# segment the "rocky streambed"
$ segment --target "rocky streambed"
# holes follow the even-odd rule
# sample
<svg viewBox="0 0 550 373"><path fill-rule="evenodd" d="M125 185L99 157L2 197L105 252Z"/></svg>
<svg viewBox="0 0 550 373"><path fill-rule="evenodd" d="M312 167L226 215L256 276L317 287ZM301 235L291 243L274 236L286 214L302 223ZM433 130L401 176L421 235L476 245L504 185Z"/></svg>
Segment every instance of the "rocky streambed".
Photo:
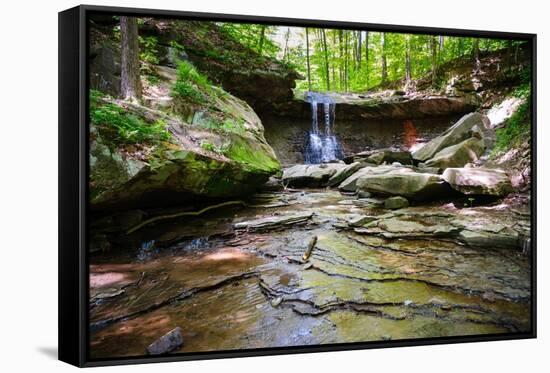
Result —
<svg viewBox="0 0 550 373"><path fill-rule="evenodd" d="M123 248L91 257L90 278L91 351L95 357L142 355L151 343L175 328L180 327L182 344L171 349L175 352L188 352L446 336L503 333L530 330L530 261L517 247L493 245L495 236L510 242L529 227L529 211L519 205L511 209L504 203L481 207L456 208L451 204L404 208L393 212L384 208L372 198L360 198L325 189L287 190L256 195L247 208L227 207L200 217L170 220L147 226L131 235L120 238L117 247ZM304 252L313 236L318 239L309 260L303 260ZM493 238L469 240L467 234Z"/></svg>

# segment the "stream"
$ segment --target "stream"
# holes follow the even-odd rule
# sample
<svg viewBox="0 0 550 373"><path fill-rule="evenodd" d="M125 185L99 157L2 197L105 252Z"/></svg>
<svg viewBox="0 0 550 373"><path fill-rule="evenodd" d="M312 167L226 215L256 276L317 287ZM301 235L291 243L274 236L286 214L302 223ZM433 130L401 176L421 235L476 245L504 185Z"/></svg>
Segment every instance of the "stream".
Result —
<svg viewBox="0 0 550 373"><path fill-rule="evenodd" d="M169 220L145 227L131 235L118 237L112 250L90 256L90 296L91 350L92 358L144 355L148 345L175 327L182 327L183 344L177 352L190 352L418 338L515 332L530 330L530 270L528 257L514 250L471 247L445 237L417 239L408 238L388 239L378 236L361 234L347 227L346 222L356 214L381 216L388 211L356 198L325 189L289 190L254 195L246 208L230 207L210 212L200 217ZM449 210L454 216L504 224L528 218L527 214L512 216L509 210L497 205ZM442 207L438 204L399 210L412 217L440 214ZM309 261L303 261L302 256L312 236L319 237ZM428 224L428 218L416 218L419 223Z"/></svg>

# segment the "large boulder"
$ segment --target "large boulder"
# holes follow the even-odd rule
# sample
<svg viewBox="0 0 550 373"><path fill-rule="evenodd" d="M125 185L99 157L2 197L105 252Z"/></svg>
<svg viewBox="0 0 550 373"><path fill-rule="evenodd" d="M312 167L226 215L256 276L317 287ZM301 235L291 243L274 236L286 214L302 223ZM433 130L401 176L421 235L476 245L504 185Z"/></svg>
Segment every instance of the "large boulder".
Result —
<svg viewBox="0 0 550 373"><path fill-rule="evenodd" d="M351 175L341 182L339 186L339 190L343 192L348 192L348 193L357 191L357 180L361 177L367 175L376 175L386 173L399 168L392 166L381 166L375 167L371 166L367 166L360 169Z"/></svg>
<svg viewBox="0 0 550 373"><path fill-rule="evenodd" d="M107 96L94 97L91 103L90 158L90 197L93 209L145 207L211 199L224 199L238 197L254 191L280 170L280 165L272 149L264 138L262 123L253 110L244 102L217 88L195 87L197 94L204 98L204 103L191 102L182 97L174 97L174 115L134 103L113 99ZM113 120L132 126L141 126L141 130L164 127L164 131L157 129L159 136L136 140L122 137Z"/></svg>
<svg viewBox="0 0 550 373"><path fill-rule="evenodd" d="M464 194L471 195L475 195L504 196L513 191L513 188L510 179L505 171L497 169L479 168L447 168L443 173L442 178L454 189Z"/></svg>
<svg viewBox="0 0 550 373"><path fill-rule="evenodd" d="M445 148L459 143L473 136L475 132L480 137L481 128L484 128L486 123L488 123L487 117L479 113L475 112L463 116L459 121L449 128L441 135L433 139L411 154L415 160L424 162L434 157L439 152Z"/></svg>
<svg viewBox="0 0 550 373"><path fill-rule="evenodd" d="M425 164L428 167L436 167L442 169L454 167L462 167L468 163L477 161L483 153L485 149L485 144L484 140L475 137L471 137L463 141L458 144L447 147L440 151L432 158L428 160Z"/></svg>
<svg viewBox="0 0 550 373"><path fill-rule="evenodd" d="M327 185L332 187L337 185L365 166L365 164L358 162L354 162L339 170L329 179Z"/></svg>
<svg viewBox="0 0 550 373"><path fill-rule="evenodd" d="M295 187L317 187L327 185L330 178L340 171L342 171L350 166L340 163L328 163L326 164L300 165L296 165L286 169L283 172L282 180L284 185Z"/></svg>
<svg viewBox="0 0 550 373"><path fill-rule="evenodd" d="M356 184L358 190L370 192L375 194L386 195L396 195L418 200L429 199L434 199L449 195L450 189L440 175L424 173L420 173L408 168L398 168L382 174L365 174L357 179Z"/></svg>

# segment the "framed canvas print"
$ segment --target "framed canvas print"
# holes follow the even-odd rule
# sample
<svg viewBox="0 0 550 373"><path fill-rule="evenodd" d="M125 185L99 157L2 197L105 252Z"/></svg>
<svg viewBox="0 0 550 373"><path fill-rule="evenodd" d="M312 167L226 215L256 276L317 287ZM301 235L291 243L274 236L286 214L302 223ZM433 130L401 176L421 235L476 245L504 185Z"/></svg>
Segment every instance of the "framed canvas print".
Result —
<svg viewBox="0 0 550 373"><path fill-rule="evenodd" d="M536 35L529 34L104 7L81 6L59 13L59 359L78 366L87 366L512 339L536 337L535 224Z"/></svg>

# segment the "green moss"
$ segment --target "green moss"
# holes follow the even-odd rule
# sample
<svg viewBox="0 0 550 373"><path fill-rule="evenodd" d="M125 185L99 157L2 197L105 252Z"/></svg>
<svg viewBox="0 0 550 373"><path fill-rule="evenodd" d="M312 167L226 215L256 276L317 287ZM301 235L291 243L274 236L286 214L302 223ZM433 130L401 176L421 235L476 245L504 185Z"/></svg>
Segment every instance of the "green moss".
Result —
<svg viewBox="0 0 550 373"><path fill-rule="evenodd" d="M105 141L110 141L116 144L156 143L170 139L170 134L166 129L166 124L163 120L159 119L153 122L147 122L143 118L128 111L124 108L114 103L101 100L105 97L99 92L90 90L90 119L92 124L96 126L101 133L105 135Z"/></svg>
<svg viewBox="0 0 550 373"><path fill-rule="evenodd" d="M224 155L234 161L242 164L249 170L259 171L268 174L274 174L279 171L281 167L279 162L268 146L260 143L255 143L249 142L241 137L233 136L229 148L224 153Z"/></svg>
<svg viewBox="0 0 550 373"><path fill-rule="evenodd" d="M501 152L505 152L514 147L519 146L523 141L528 141L530 136L531 116L531 101L528 95L527 99L509 119L508 119L503 127L496 130L496 138L495 145L492 152L493 156Z"/></svg>
<svg viewBox="0 0 550 373"><path fill-rule="evenodd" d="M178 65L178 76L176 81L172 88L172 96L178 98L184 99L193 103L206 105L210 102L212 102L216 95L216 91L206 77L197 71L191 63L187 61L180 61Z"/></svg>

